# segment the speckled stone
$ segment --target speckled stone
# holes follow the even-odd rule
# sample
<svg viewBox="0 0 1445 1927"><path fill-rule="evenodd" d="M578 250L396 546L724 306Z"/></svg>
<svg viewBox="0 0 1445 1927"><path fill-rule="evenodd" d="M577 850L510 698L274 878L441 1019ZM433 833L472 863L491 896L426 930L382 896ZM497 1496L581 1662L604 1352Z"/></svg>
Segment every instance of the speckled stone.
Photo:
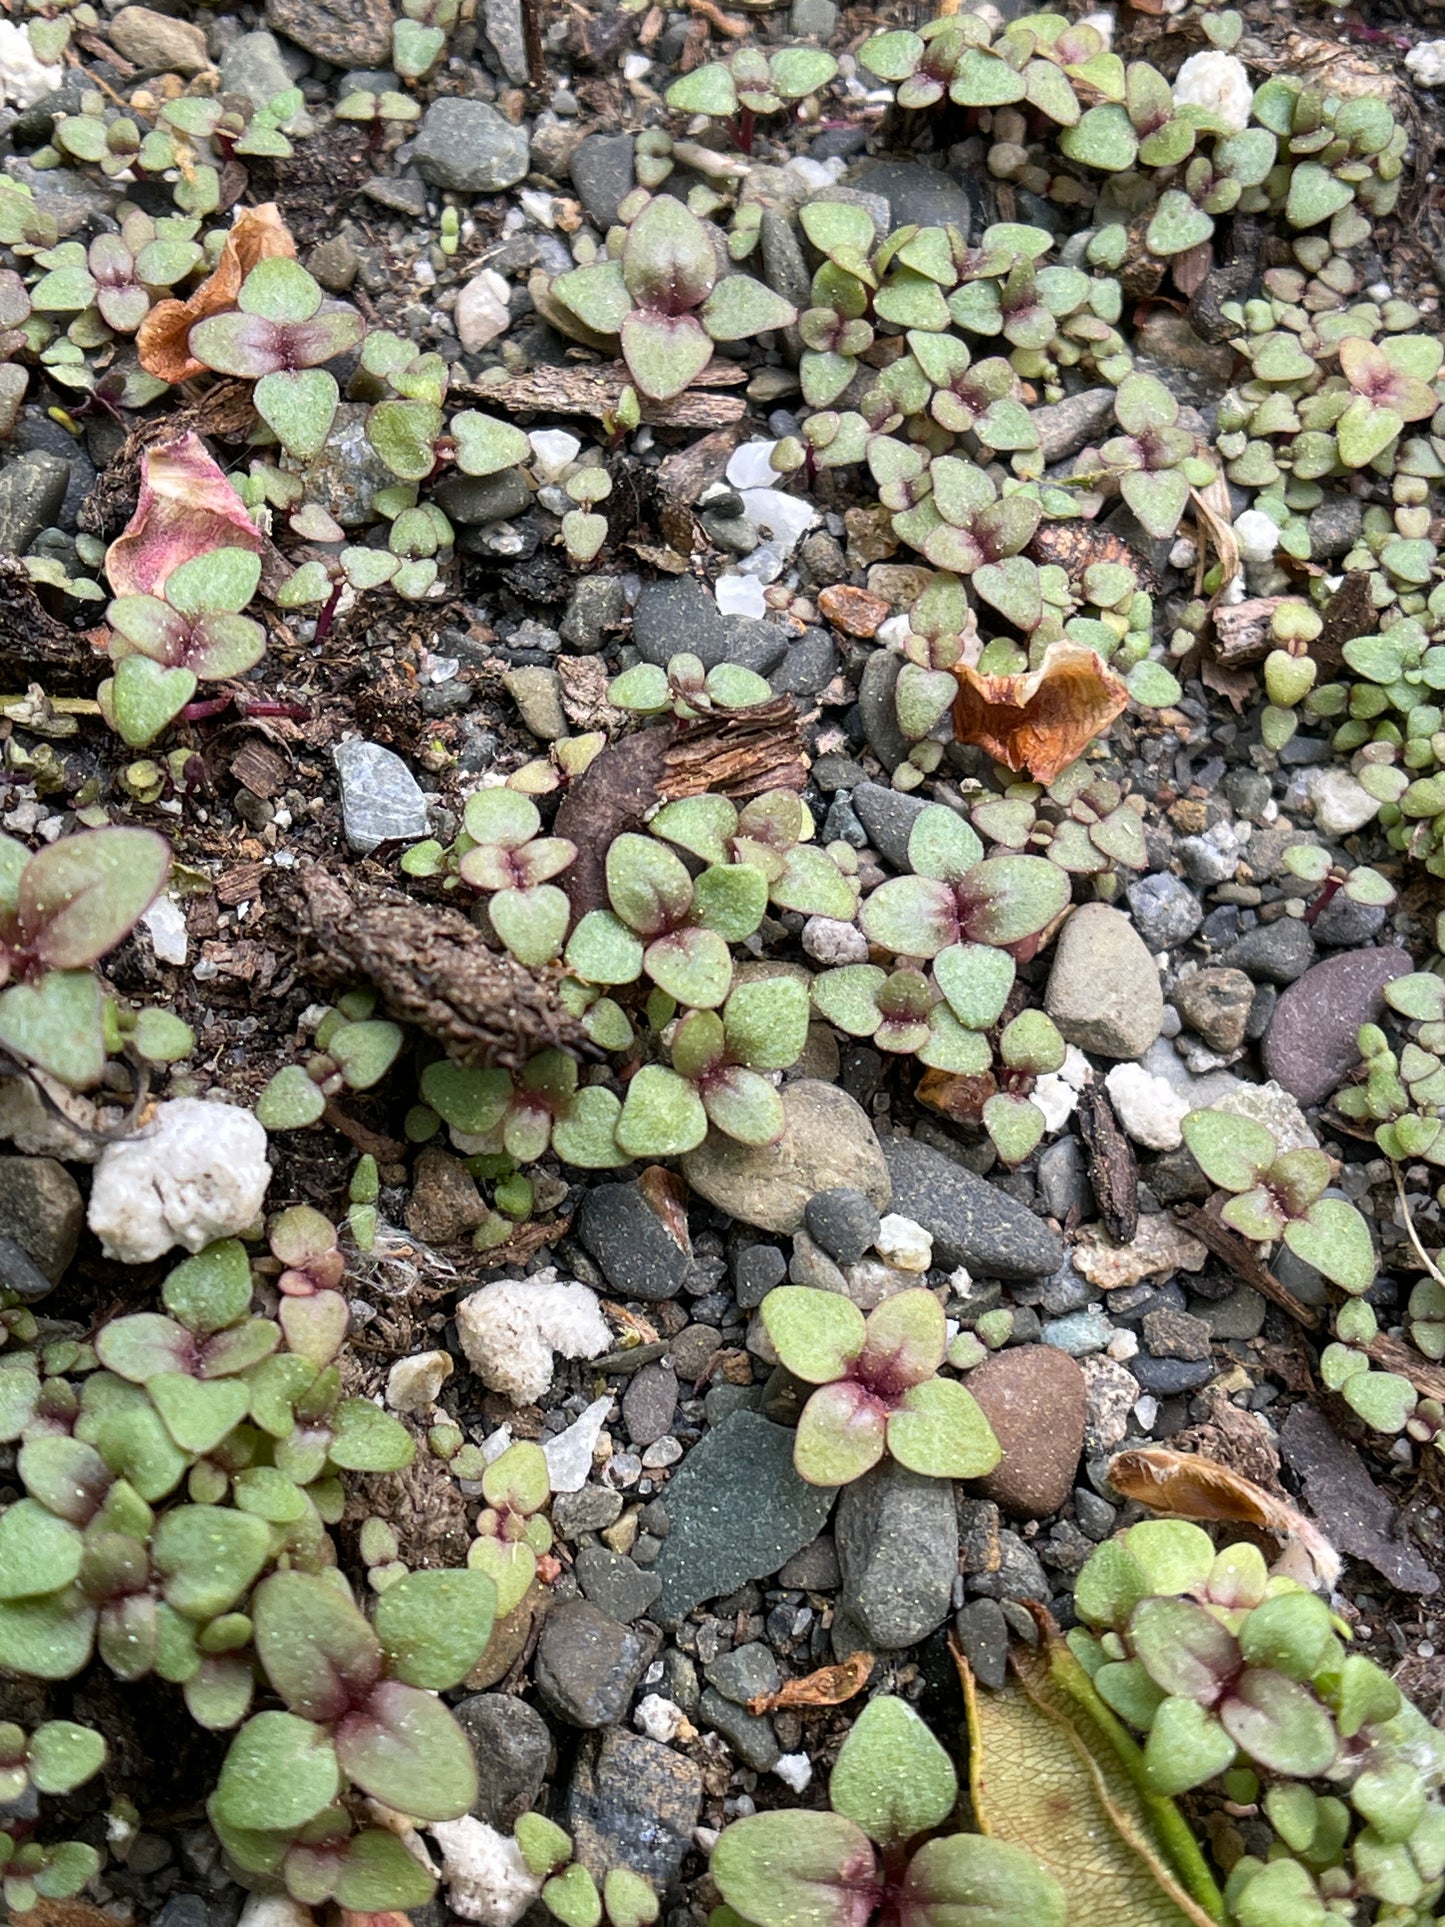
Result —
<svg viewBox="0 0 1445 1927"><path fill-rule="evenodd" d="M1009 1514L1040 1518L1054 1514L1071 1491L1083 1446L1086 1411L1086 1384L1080 1365L1063 1351L1043 1345L1012 1348L987 1358L963 1381L987 1416L1003 1451L1002 1462L976 1486L981 1493Z"/></svg>
<svg viewBox="0 0 1445 1927"><path fill-rule="evenodd" d="M1380 948L1349 952L1317 963L1282 993L1275 1007L1263 1045L1264 1062L1270 1076L1304 1105L1317 1104L1330 1095L1359 1060L1356 1036L1361 1025L1378 1020L1384 1008L1382 990L1388 982L1409 972L1412 963L1402 951Z"/></svg>

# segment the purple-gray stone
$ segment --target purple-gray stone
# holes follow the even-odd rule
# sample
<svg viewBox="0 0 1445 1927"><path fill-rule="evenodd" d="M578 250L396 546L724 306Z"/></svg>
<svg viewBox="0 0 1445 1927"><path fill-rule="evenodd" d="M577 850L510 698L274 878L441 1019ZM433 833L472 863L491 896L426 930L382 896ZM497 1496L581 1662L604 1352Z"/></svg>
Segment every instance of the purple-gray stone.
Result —
<svg viewBox="0 0 1445 1927"><path fill-rule="evenodd" d="M1281 993L1262 1046L1267 1073L1304 1106L1319 1103L1331 1094L1359 1060L1357 1033L1361 1025L1377 1021L1384 1008L1383 991L1385 984L1411 971L1410 959L1402 952L1387 947L1348 952L1317 963Z"/></svg>

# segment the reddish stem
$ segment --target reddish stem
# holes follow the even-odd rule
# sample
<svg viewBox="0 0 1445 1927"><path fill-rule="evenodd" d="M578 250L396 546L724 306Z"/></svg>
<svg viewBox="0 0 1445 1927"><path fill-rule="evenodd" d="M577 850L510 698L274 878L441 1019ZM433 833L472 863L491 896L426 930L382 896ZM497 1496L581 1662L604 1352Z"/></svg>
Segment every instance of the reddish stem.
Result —
<svg viewBox="0 0 1445 1927"><path fill-rule="evenodd" d="M319 644L326 638L332 626L337 608L345 585L343 580L338 579L333 586L330 595L317 620L314 641Z"/></svg>
<svg viewBox="0 0 1445 1927"><path fill-rule="evenodd" d="M737 119L733 124L733 130L737 146L744 155L751 156L753 149L756 116L755 111L742 105Z"/></svg>
<svg viewBox="0 0 1445 1927"><path fill-rule="evenodd" d="M1310 926L1314 925L1342 886L1344 879L1340 877L1330 877L1325 883L1318 897L1305 913L1304 922Z"/></svg>

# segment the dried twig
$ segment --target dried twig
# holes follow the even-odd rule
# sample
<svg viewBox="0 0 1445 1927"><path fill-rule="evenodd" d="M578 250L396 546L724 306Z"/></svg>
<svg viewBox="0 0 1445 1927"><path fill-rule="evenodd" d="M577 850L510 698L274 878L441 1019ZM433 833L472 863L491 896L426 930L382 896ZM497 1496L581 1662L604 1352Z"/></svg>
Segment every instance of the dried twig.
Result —
<svg viewBox="0 0 1445 1927"><path fill-rule="evenodd" d="M750 27L747 21L736 16L724 13L714 0L686 0L686 5L694 12L709 22L718 32L733 38L742 38L748 34Z"/></svg>
<svg viewBox="0 0 1445 1927"><path fill-rule="evenodd" d="M1211 1213L1194 1204L1182 1204L1174 1208L1174 1218L1191 1232L1231 1269L1253 1288L1286 1311L1300 1323L1313 1330L1320 1322L1316 1312L1304 1304L1279 1281L1257 1257L1250 1242Z"/></svg>

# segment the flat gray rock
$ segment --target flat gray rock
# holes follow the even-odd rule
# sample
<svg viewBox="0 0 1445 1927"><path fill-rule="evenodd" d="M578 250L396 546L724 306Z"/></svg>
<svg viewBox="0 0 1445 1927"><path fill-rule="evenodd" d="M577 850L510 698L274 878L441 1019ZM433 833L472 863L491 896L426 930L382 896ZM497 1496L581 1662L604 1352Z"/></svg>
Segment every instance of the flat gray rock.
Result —
<svg viewBox="0 0 1445 1927"><path fill-rule="evenodd" d="M666 1488L670 1530L654 1570L663 1583L654 1616L674 1620L700 1602L732 1592L747 1580L768 1577L818 1536L832 1506L833 1490L806 1484L792 1467L793 1432L743 1409L709 1430L684 1459Z"/></svg>
<svg viewBox="0 0 1445 1927"><path fill-rule="evenodd" d="M379 744L352 740L338 745L332 753L340 782L344 829L349 847L363 856L388 840L415 840L425 836L428 828L427 799L402 758Z"/></svg>
<svg viewBox="0 0 1445 1927"><path fill-rule="evenodd" d="M463 193L497 194L523 180L531 163L528 134L486 103L470 98L444 97L433 101L426 111L410 154L423 179L435 186Z"/></svg>
<svg viewBox="0 0 1445 1927"><path fill-rule="evenodd" d="M1384 1008L1384 985L1410 971L1412 962L1404 952L1384 947L1346 953L1317 963L1283 991L1275 1007L1262 1048L1267 1073L1304 1106L1322 1102L1360 1060L1356 1036L1361 1025L1377 1021Z"/></svg>
<svg viewBox="0 0 1445 1927"><path fill-rule="evenodd" d="M915 1138L896 1135L884 1139L884 1155L893 1184L892 1210L921 1224L933 1238L935 1263L949 1266L964 1265L973 1273L1011 1281L1050 1276L1064 1263L1064 1246L1044 1222L1002 1190Z"/></svg>
<svg viewBox="0 0 1445 1927"><path fill-rule="evenodd" d="M842 1576L833 1646L841 1659L859 1648L894 1650L915 1644L941 1625L950 1607L952 1585L958 1562L958 1530L951 1481L922 1477L887 1459L864 1477L843 1488L834 1529Z"/></svg>

